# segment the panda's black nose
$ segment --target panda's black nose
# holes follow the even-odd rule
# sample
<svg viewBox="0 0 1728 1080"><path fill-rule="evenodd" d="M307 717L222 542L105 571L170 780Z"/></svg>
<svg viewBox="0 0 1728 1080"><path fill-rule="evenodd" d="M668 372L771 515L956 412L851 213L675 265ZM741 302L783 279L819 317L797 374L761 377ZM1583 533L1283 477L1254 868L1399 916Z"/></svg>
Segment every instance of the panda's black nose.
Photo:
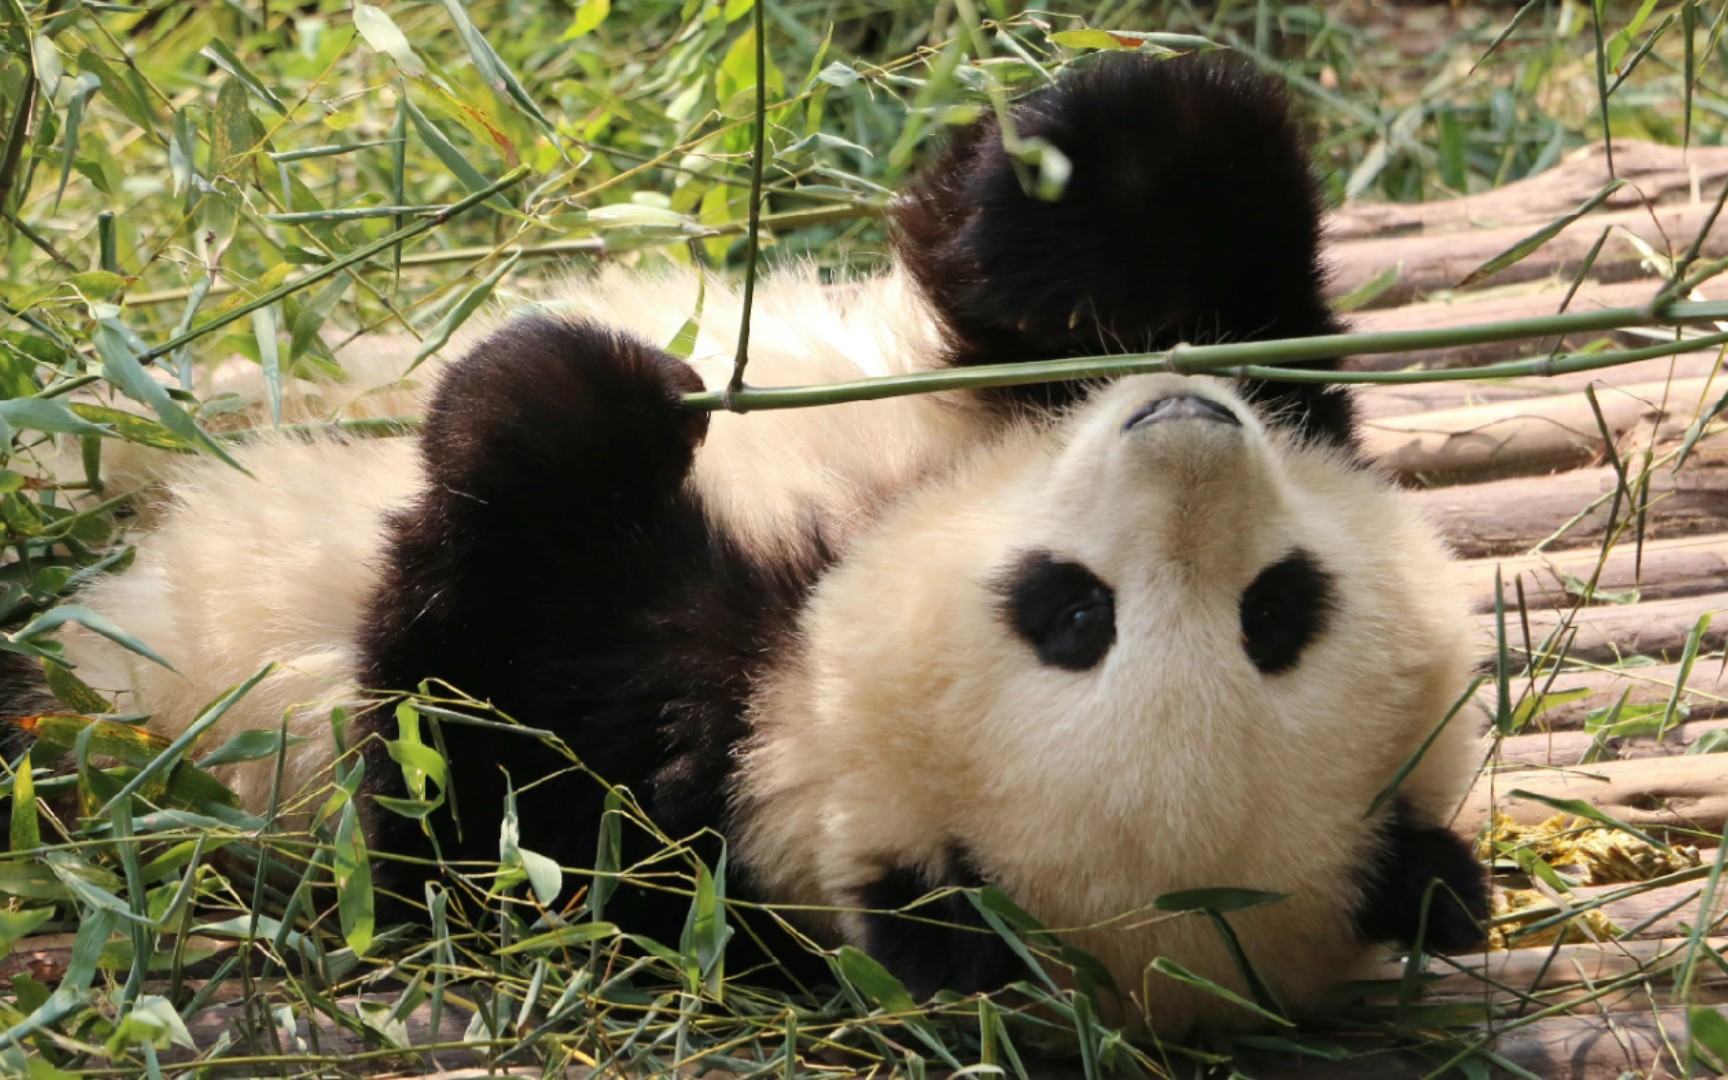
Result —
<svg viewBox="0 0 1728 1080"><path fill-rule="evenodd" d="M1192 394L1178 394L1146 402L1131 414L1124 426L1124 432L1154 423L1177 420L1201 420L1241 427L1241 420L1228 406L1206 397Z"/></svg>

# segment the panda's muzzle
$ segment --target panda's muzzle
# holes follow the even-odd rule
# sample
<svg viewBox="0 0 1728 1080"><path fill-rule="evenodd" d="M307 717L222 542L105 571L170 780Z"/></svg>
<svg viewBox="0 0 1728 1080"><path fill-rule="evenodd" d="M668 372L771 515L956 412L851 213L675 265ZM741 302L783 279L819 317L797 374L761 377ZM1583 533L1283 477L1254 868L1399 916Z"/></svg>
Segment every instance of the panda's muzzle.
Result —
<svg viewBox="0 0 1728 1080"><path fill-rule="evenodd" d="M1125 433L1149 424L1179 420L1199 420L1241 427L1242 421L1228 406L1206 397L1193 394L1177 394L1149 401L1139 407L1130 415L1123 428Z"/></svg>

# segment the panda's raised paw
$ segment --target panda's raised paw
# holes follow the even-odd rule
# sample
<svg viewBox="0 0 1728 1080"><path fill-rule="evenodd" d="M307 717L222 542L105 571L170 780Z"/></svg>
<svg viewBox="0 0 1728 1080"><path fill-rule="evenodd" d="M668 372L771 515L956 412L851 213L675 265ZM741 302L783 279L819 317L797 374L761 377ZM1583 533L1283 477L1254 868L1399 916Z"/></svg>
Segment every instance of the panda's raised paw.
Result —
<svg viewBox="0 0 1728 1080"><path fill-rule="evenodd" d="M428 410L422 447L430 477L437 483L486 502L518 493L544 499L551 484L563 495L662 490L681 481L707 429L707 414L681 408L680 396L703 388L699 375L685 363L631 335L590 322L534 313L516 316L485 337L444 375Z"/></svg>
<svg viewBox="0 0 1728 1080"><path fill-rule="evenodd" d="M1070 67L1057 82L1014 103L1008 138L992 115L959 132L895 209L898 254L946 322L956 363L991 363L1160 348L1176 343L1306 336L1336 329L1319 287L1319 192L1282 83L1237 54L1209 53L1166 59L1126 52L1093 57ZM1032 190L1038 144L1057 149L1071 168L1058 196Z"/></svg>

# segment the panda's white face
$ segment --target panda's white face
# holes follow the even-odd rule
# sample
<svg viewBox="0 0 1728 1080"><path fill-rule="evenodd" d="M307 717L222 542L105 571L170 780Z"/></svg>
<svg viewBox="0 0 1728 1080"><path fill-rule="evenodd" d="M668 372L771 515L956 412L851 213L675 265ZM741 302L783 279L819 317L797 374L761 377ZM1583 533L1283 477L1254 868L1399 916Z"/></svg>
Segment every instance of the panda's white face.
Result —
<svg viewBox="0 0 1728 1080"><path fill-rule="evenodd" d="M1229 886L1291 893L1292 900L1242 916L1239 933L1268 947L1269 979L1298 1001L1336 978L1362 951L1348 922L1361 867L1373 843L1366 807L1447 713L1466 683L1466 623L1442 548L1382 481L1334 449L1303 444L1255 413L1227 382L1152 375L1113 382L1050 426L1029 426L980 451L947 482L921 489L884 515L819 587L802 626L807 650L763 700L745 794L754 801L745 843L767 878L826 903L840 903L887 860L938 870L956 849L1049 926L1088 927L1144 908L1164 891ZM1152 957L1165 954L1228 984L1234 977L1209 925L1134 918L1079 937L1131 989ZM1440 738L1400 789L1424 810L1443 815L1469 767L1470 725L1461 721ZM786 856L818 822L808 865ZM1208 1008L1166 985L1187 1007Z"/></svg>

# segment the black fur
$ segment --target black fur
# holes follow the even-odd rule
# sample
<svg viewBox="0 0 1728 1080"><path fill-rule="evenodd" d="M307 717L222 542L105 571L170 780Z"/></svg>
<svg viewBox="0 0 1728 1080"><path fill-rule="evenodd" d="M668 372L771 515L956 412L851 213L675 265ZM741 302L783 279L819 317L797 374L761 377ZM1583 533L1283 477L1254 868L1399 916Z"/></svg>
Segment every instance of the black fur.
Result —
<svg viewBox="0 0 1728 1080"><path fill-rule="evenodd" d="M1002 596L1002 612L1014 632L1034 648L1040 663L1073 671L1086 671L1102 661L1116 640L1113 590L1082 564L1057 558L1046 550L1027 551L1002 577L995 587Z"/></svg>
<svg viewBox="0 0 1728 1080"><path fill-rule="evenodd" d="M1024 975L1026 968L1006 942L989 928L967 896L952 892L922 904L916 902L938 889L982 887L986 883L963 849L954 848L944 871L934 876L906 866L893 866L859 892L856 903L865 913L865 950L897 977L920 1002L943 988L964 994L996 990Z"/></svg>
<svg viewBox="0 0 1728 1080"><path fill-rule="evenodd" d="M600 777L629 789L656 824L675 839L723 827L733 751L744 730L742 714L753 680L790 627L813 580L832 559L817 539L788 538L782 557L764 563L712 528L683 482L706 430L707 415L678 408L677 397L702 385L689 366L624 334L534 315L507 323L449 371L429 408L422 444L429 482L413 504L393 517L382 579L371 600L362 631L364 685L404 691L434 677L493 705L525 726L553 731ZM462 830L441 811L433 818L444 859L497 859L497 825L508 778L517 792L522 845L572 867L594 864L604 789L579 774L523 790L569 763L536 739L447 721L440 726ZM676 944L689 900L663 891L625 889L609 903L607 918ZM417 824L380 810L375 824L383 847L426 854ZM367 751L368 786L383 794L401 795L401 772L374 739ZM643 831L625 827L624 866L661 850ZM693 846L711 866L719 853L719 837L708 831ZM735 873L728 896L749 898L749 883ZM374 716L368 728L394 738L394 724Z"/></svg>
<svg viewBox="0 0 1728 1080"><path fill-rule="evenodd" d="M0 651L0 755L8 762L16 761L35 741L20 720L25 718L60 711L61 707L49 689L41 664L33 658L16 653Z"/></svg>
<svg viewBox="0 0 1728 1080"><path fill-rule="evenodd" d="M1263 570L1244 592L1240 602L1240 618L1245 650L1254 666L1264 674L1278 674L1293 667L1308 644L1324 632L1334 603L1331 577L1306 552L1299 549Z"/></svg>
<svg viewBox="0 0 1728 1080"><path fill-rule="evenodd" d="M1061 198L1051 203L1027 194L993 117L958 132L918 183L894 208L898 253L946 321L954 364L983 364L1166 348L1178 342L1200 343L1328 334L1340 330L1321 293L1319 193L1282 84L1237 55L1213 53L1166 60L1130 53L1103 55L1017 103L1010 114L1019 137L1044 139L1069 157L1073 170ZM1353 440L1351 400L1335 388L1255 382L1243 389L1269 412L1313 436L1349 446ZM1075 385L1042 385L1008 391L1013 401L1061 405L1078 391Z"/></svg>
<svg viewBox="0 0 1728 1080"><path fill-rule="evenodd" d="M1446 828L1417 820L1406 798L1397 797L1381 828L1380 845L1368 862L1365 890L1356 911L1357 926L1364 940L1415 945L1424 897L1435 880L1422 946L1433 952L1463 952L1480 945L1489 911L1489 892L1484 870L1465 841Z"/></svg>

